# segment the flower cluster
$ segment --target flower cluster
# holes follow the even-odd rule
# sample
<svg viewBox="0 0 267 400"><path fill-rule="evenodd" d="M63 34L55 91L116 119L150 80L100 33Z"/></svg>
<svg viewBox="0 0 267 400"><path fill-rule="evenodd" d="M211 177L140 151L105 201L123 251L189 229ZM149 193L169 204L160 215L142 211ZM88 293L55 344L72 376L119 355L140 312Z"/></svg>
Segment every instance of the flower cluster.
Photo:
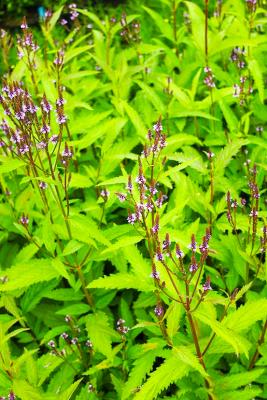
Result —
<svg viewBox="0 0 267 400"><path fill-rule="evenodd" d="M245 48L235 47L232 51L230 56L230 60L236 65L238 69L244 69L246 66L245 58L246 52Z"/></svg>
<svg viewBox="0 0 267 400"><path fill-rule="evenodd" d="M246 73L241 73L246 67L246 60L245 58L246 54L246 50L243 48L239 47L235 47L232 51L230 56L230 60L235 64L240 72L239 75L239 83L234 84L233 87L233 97L239 99L239 103L242 107L243 106L248 98L253 92L253 82L249 75L244 74Z"/></svg>
<svg viewBox="0 0 267 400"><path fill-rule="evenodd" d="M127 194L117 193L118 199L122 202L128 198L131 202L135 212L129 210L128 217L128 223L133 224L137 222L142 223L148 216L150 214L154 215L162 206L167 197L163 192L159 190L159 183L155 177L155 160L158 160L161 152L166 145L166 135L162 132L163 128L160 119L153 127L153 131L149 130L148 133L148 139L149 143L145 145L141 156L146 159L146 163L151 167L150 176L146 176L141 158L139 158L139 165L138 174L135 180L137 186L138 196L138 201L133 194L133 185L131 176L129 176L127 185L126 186ZM152 227L152 231L155 235L158 229L156 221Z"/></svg>
<svg viewBox="0 0 267 400"><path fill-rule="evenodd" d="M125 320L120 318L117 322L116 326L118 327L116 328L118 332L122 335L124 335L128 333L129 329L130 328L125 325Z"/></svg>
<svg viewBox="0 0 267 400"><path fill-rule="evenodd" d="M37 51L39 48L38 44L34 41L33 35L30 29L29 28L25 17L24 16L22 23L21 22L22 35L17 37L17 50L18 58L20 59L26 56L26 61L27 59L28 64L32 64L30 66L35 66L34 56Z"/></svg>
<svg viewBox="0 0 267 400"><path fill-rule="evenodd" d="M257 0L246 0L247 6L249 13L253 14L254 13L255 13L257 6Z"/></svg>
<svg viewBox="0 0 267 400"><path fill-rule="evenodd" d="M38 107L34 102L30 94L23 86L21 82L13 82L9 84L5 81L0 98L0 103L4 110L5 115L9 118L11 125L4 119L1 124L0 127L4 134L4 138L1 141L1 147L5 147L6 151L10 151L13 155L17 155L20 158L25 157L29 162L34 159L33 154L47 149L50 142L54 147L58 142L58 135L51 133L51 114L52 106L44 95ZM64 113L64 103L63 99L57 100L56 109L57 120L59 127L66 123L66 117ZM60 129L60 135L62 135L62 129ZM70 158L69 153L67 158Z"/></svg>
<svg viewBox="0 0 267 400"><path fill-rule="evenodd" d="M140 22L134 20L131 24L127 22L127 17L125 13L123 13L121 17L120 23L122 27L120 34L124 41L129 44L132 43L136 43L140 41Z"/></svg>
<svg viewBox="0 0 267 400"><path fill-rule="evenodd" d="M248 220L248 241L252 240L251 241L253 247L255 243L257 232L257 228L259 220L259 205L260 197L259 188L256 182L257 174L257 168L255 164L250 168L251 161L248 159L243 163L247 170L248 184L250 194L250 198L249 207L247 212ZM245 207L247 204L247 199L241 198L239 203L236 199L232 199L229 190L226 197L227 205L227 218L233 229L236 234L237 232L237 228L236 215L238 207ZM266 244L266 237L264 232L264 236L260 238L262 252L265 252Z"/></svg>
<svg viewBox="0 0 267 400"><path fill-rule="evenodd" d="M214 75L210 67L206 66L205 68L204 66L204 71L205 75L203 83L209 88L214 88L215 86Z"/></svg>

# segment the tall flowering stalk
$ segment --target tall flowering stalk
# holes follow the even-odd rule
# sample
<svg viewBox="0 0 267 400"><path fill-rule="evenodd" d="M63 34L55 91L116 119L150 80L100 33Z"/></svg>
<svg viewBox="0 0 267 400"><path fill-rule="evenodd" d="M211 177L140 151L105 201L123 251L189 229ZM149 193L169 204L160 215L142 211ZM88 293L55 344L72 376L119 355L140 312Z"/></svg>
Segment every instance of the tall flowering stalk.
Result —
<svg viewBox="0 0 267 400"><path fill-rule="evenodd" d="M1 140L1 148L5 155L18 159L24 163L28 175L32 178L32 184L40 196L43 206L44 214L49 213L51 222L53 224L53 217L50 212L50 201L56 201L66 227L69 240L73 239L69 220L70 205L69 200L69 186L71 179L71 168L74 150L68 143L66 137L70 140L70 133L67 124L67 117L64 110L64 102L62 85L58 84L59 97L55 104L51 104L44 93L42 100L37 103L21 82L9 82L5 81L3 87L0 102L6 116L0 125L4 135ZM76 271L81 282L84 293L88 303L92 306L92 299L88 290L82 270L77 260L74 267L66 259L65 263ZM19 219L20 224L24 227L26 236L39 246L33 239L29 228L30 216L23 214ZM57 239L60 246L59 252L62 250L62 243ZM61 53L57 57L64 57ZM64 62L60 60L60 65Z"/></svg>
<svg viewBox="0 0 267 400"><path fill-rule="evenodd" d="M201 284L205 263L209 253L209 243L212 236L209 227L198 246L194 233L189 244L190 254L186 258L178 243L173 243L169 234L162 235L161 222L162 210L167 197L160 183L160 177L166 161L162 151L166 145L166 138L160 118L157 123L153 126L153 130L149 130L147 135L148 141L144 146L141 157L138 162L138 175L134 178L129 176L126 188L128 194L116 193L120 201L128 201L129 207L127 222L144 233L151 262L151 276L154 280L156 297L155 315L157 316L163 334L170 345L171 342L167 335L164 323L165 306L162 295L166 295L170 299L180 304L184 307L190 327L199 361L204 369L206 368L201 351L193 314L194 312L204 300L208 292L212 289L209 277ZM161 264L168 277L168 284L161 279L159 268Z"/></svg>

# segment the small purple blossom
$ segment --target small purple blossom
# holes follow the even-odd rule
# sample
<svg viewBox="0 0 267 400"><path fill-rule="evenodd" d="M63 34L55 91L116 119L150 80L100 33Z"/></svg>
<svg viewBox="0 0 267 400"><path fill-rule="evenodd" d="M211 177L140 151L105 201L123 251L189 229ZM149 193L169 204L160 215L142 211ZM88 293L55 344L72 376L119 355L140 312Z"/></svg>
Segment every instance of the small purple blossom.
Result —
<svg viewBox="0 0 267 400"><path fill-rule="evenodd" d="M56 346L55 341L51 340L48 342L48 346L54 349Z"/></svg>
<svg viewBox="0 0 267 400"><path fill-rule="evenodd" d="M197 249L197 244L195 240L195 236L193 235L192 234L191 241L191 242L188 246L188 248L192 250L192 252L193 252L195 253Z"/></svg>
<svg viewBox="0 0 267 400"><path fill-rule="evenodd" d="M132 224L132 225L136 222L137 218L135 213L131 213L133 214L129 214L127 218L128 223Z"/></svg>
<svg viewBox="0 0 267 400"><path fill-rule="evenodd" d="M60 24L63 26L67 24L69 22L65 19L63 18L60 20Z"/></svg>
<svg viewBox="0 0 267 400"><path fill-rule="evenodd" d="M107 200L110 194L110 192L106 189L102 189L100 193L100 196L105 200Z"/></svg>
<svg viewBox="0 0 267 400"><path fill-rule="evenodd" d="M46 148L47 147L47 143L44 141L40 141L42 142L37 143L37 145L36 145L38 149L42 150Z"/></svg>
<svg viewBox="0 0 267 400"><path fill-rule="evenodd" d="M48 186L46 182L41 181L39 184L39 187L43 190L47 189Z"/></svg>
<svg viewBox="0 0 267 400"><path fill-rule="evenodd" d="M86 340L85 345L85 346L89 348L93 348L93 345L91 341L90 340Z"/></svg>
<svg viewBox="0 0 267 400"><path fill-rule="evenodd" d="M178 244L176 244L176 248L175 251L176 257L180 259L184 257L184 253L183 252L180 248Z"/></svg>
<svg viewBox="0 0 267 400"><path fill-rule="evenodd" d="M75 337L71 339L71 344L76 345L78 344L78 339L79 338Z"/></svg>
<svg viewBox="0 0 267 400"><path fill-rule="evenodd" d="M145 177L141 174L142 175L138 175L136 179L136 183L140 184L138 185L143 185L147 182L146 181Z"/></svg>
<svg viewBox="0 0 267 400"><path fill-rule="evenodd" d="M253 208L250 213L249 216L253 218L256 218L258 215L258 211L254 208Z"/></svg>
<svg viewBox="0 0 267 400"><path fill-rule="evenodd" d="M116 195L120 202L124 202L126 199L127 197L128 196L122 193L116 193Z"/></svg>
<svg viewBox="0 0 267 400"><path fill-rule="evenodd" d="M197 271L198 267L198 264L195 262L194 262L190 265L189 270L192 274L193 272Z"/></svg>
<svg viewBox="0 0 267 400"><path fill-rule="evenodd" d="M154 309L154 312L157 317L159 317L163 315L164 311L163 307L161 305L157 305Z"/></svg>
<svg viewBox="0 0 267 400"><path fill-rule="evenodd" d="M48 134L49 133L51 129L49 125L45 124L41 127L40 132L44 134Z"/></svg>
<svg viewBox="0 0 267 400"><path fill-rule="evenodd" d="M212 288L210 284L210 278L208 277L206 281L203 285L202 287L205 293L206 292L212 290Z"/></svg>
<svg viewBox="0 0 267 400"><path fill-rule="evenodd" d="M151 275L150 273L150 277L155 279L158 280L160 279L160 275L158 271L157 273L156 269L155 271L152 271Z"/></svg>
<svg viewBox="0 0 267 400"><path fill-rule="evenodd" d="M64 331L61 335L61 337L65 340L67 340L69 337L69 335L65 332Z"/></svg>
<svg viewBox="0 0 267 400"><path fill-rule="evenodd" d="M51 143L56 144L57 144L59 136L57 135L52 135L49 140Z"/></svg>

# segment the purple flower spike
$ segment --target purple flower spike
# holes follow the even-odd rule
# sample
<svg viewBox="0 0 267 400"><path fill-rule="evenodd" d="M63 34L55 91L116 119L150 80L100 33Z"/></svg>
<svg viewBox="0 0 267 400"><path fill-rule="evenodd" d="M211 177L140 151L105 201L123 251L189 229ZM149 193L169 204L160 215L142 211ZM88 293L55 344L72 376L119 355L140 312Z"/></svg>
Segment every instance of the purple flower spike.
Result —
<svg viewBox="0 0 267 400"><path fill-rule="evenodd" d="M204 292L206 292L212 290L212 288L210 284L210 277L207 277L207 279L205 283L203 284L203 288Z"/></svg>

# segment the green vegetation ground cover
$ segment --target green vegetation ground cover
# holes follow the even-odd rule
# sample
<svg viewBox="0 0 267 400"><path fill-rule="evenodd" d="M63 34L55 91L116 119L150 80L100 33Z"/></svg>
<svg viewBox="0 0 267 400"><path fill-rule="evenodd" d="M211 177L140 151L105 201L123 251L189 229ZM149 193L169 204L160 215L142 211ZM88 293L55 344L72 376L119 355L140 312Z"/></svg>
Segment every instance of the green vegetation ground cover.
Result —
<svg viewBox="0 0 267 400"><path fill-rule="evenodd" d="M28 400L148 399L267 399L267 349L265 341L267 327L266 264L267 227L266 222L266 147L267 11L265 2L250 0L207 1L149 0L142 3L133 2L117 8L80 8L73 3L47 12L39 27L31 28L24 18L18 32L1 30L1 58L0 221L0 392L1 398Z"/></svg>

